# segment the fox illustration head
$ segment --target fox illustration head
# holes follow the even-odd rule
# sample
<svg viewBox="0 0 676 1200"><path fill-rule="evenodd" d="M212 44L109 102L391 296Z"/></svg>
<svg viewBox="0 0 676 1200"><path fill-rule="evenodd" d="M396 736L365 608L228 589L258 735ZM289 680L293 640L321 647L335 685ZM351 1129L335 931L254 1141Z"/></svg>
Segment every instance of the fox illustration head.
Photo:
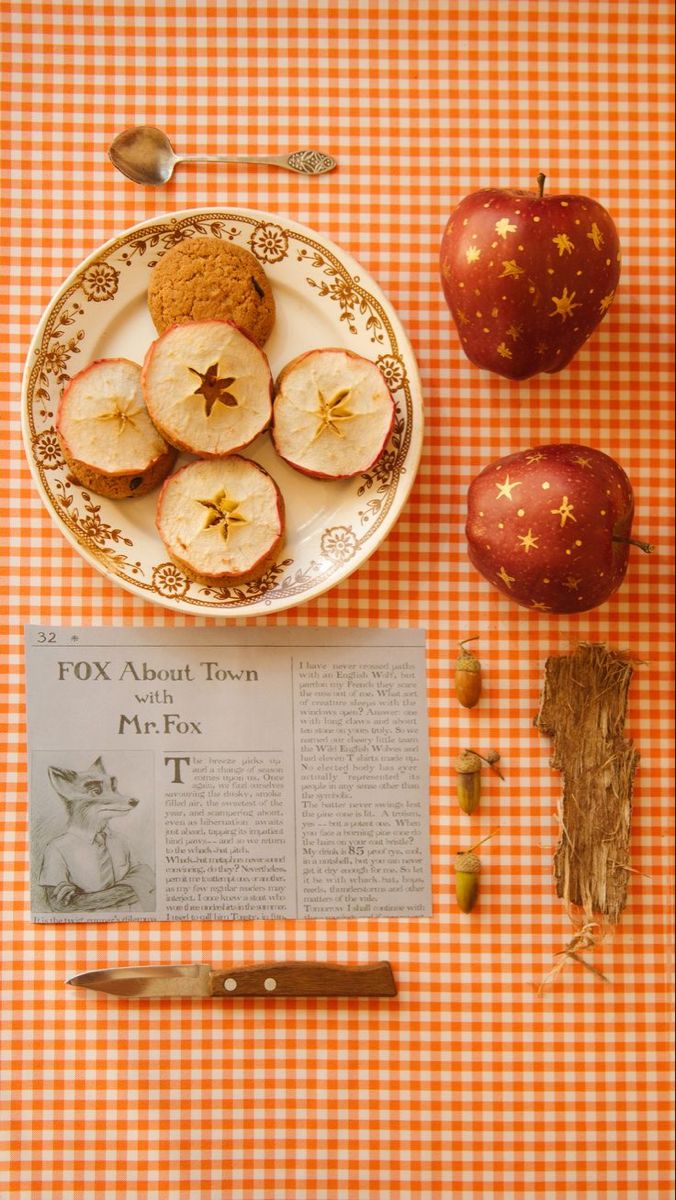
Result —
<svg viewBox="0 0 676 1200"><path fill-rule="evenodd" d="M71 769L51 766L48 771L50 782L66 806L70 820L84 825L105 823L111 817L124 814L138 805L138 799L118 792L116 778L108 774L101 757L98 757L87 771L79 772Z"/></svg>

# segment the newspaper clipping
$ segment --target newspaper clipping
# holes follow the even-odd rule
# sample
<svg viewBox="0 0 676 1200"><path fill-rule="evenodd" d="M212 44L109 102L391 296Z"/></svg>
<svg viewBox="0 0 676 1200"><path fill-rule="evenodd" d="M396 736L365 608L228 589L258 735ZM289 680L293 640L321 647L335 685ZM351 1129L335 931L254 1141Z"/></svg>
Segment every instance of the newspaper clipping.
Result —
<svg viewBox="0 0 676 1200"><path fill-rule="evenodd" d="M428 813L428 741L424 632L417 630L385 630L26 627L32 918L36 922L143 920L423 917L431 914Z"/></svg>

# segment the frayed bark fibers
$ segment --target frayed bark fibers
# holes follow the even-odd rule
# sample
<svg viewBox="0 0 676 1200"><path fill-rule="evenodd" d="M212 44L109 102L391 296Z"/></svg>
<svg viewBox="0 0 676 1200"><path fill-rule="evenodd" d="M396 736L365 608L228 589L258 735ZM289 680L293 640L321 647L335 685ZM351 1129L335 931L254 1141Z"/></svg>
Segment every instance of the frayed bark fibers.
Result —
<svg viewBox="0 0 676 1200"><path fill-rule="evenodd" d="M625 907L628 890L633 781L640 755L624 736L629 684L634 670L630 658L599 644L581 644L571 656L551 657L546 661L541 706L534 725L554 742L551 765L563 774L563 790L559 808L560 836L554 860L557 895L563 900L577 925L598 920L616 926Z"/></svg>

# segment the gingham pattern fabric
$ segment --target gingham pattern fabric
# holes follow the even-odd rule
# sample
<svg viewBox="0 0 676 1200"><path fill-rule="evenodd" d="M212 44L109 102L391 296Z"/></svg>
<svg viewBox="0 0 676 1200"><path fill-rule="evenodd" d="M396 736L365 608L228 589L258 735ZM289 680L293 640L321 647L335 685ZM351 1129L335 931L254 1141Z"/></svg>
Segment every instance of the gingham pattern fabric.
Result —
<svg viewBox="0 0 676 1200"><path fill-rule="evenodd" d="M672 1085L673 705L672 700L673 10L665 0L598 0L593 4L332 0L225 0L218 4L15 1L3 6L2 177L4 314L1 512L4 669L0 681L4 767L1 839L3 1197L100 1200L351 1200L664 1197L672 1195ZM400 314L419 360L426 406L426 440L417 483L395 530L360 571L318 600L266 619L275 624L423 626L428 638L434 916L423 920L33 926L29 919L23 622L180 626L195 620L143 603L86 565L51 522L30 479L20 435L20 380L29 343L42 311L71 269L102 242L146 217L208 205L256 208L302 222L338 243L372 274ZM540 169L552 190L586 192L609 208L620 233L625 259L618 297L601 329L564 373L514 385L472 367L461 352L439 287L438 247L450 207L481 185L532 186ZM584 616L534 616L493 591L468 564L463 537L465 493L472 476L494 458L532 444L563 440L587 442L618 458L634 483L637 531L658 546L650 561L633 552L627 580L613 601ZM593 639L642 659L631 686L627 730L642 754L634 800L630 898L617 933L592 956L609 984L571 964L543 995L537 989L571 932L551 879L560 779L549 767L549 747L533 728L545 658ZM63 980L76 971L120 963L206 961L217 966L279 958L391 960L401 992L396 1000L123 1003L66 988ZM316 180L248 167L183 167L166 189L141 189L113 171L105 152L116 132L138 121L160 125L181 150L274 151L308 144L336 155L339 171ZM453 757L466 744L500 749L506 781L487 777L481 808L470 820L456 807ZM453 895L454 852L498 827L500 833L484 848L481 899L471 918L458 912ZM457 641L474 633L485 672L484 698L473 712L458 709L450 688Z"/></svg>

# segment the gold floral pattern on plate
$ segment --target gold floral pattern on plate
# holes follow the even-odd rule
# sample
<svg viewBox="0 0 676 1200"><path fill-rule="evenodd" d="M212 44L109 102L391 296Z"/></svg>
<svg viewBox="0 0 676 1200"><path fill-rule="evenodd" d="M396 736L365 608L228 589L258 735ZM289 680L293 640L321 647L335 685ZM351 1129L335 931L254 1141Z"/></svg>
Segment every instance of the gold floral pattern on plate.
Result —
<svg viewBox="0 0 676 1200"><path fill-rule="evenodd" d="M348 254L308 228L253 210L193 210L143 222L103 245L75 270L49 304L36 331L25 367L22 401L24 443L32 474L47 510L66 537L88 562L136 595L177 611L229 616L274 612L317 597L351 573L375 550L397 520L415 478L422 446L423 408L418 371L413 352L394 310L377 286ZM73 480L64 461L55 432L55 417L61 392L73 376L95 358L126 357L141 363L155 334L145 301L150 271L171 246L193 236L214 236L247 247L263 265L275 292L279 319L265 348L274 374L305 349L331 345L348 347L379 365L395 400L396 415L389 443L373 469L347 481L320 481L301 476L278 458L266 433L245 452L272 473L285 498L288 534L276 561L256 580L217 588L194 582L168 559L154 525L156 494L118 502L90 494Z"/></svg>

